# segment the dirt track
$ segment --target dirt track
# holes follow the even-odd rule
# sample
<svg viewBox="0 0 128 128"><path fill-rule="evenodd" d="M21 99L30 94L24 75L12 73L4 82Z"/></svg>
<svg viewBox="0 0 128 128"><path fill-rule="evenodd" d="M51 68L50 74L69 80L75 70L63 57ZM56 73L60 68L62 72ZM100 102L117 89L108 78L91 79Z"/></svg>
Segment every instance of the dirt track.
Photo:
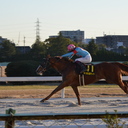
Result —
<svg viewBox="0 0 128 128"><path fill-rule="evenodd" d="M1 90L0 93L0 98L43 98L45 97L53 91L53 89L23 89L25 90L21 89L17 89L19 90ZM80 87L79 90L81 97L118 97L116 96L121 97L127 96L118 86L116 87L112 87L108 88L104 87L98 87L100 88L96 87L97 88L93 87L93 88ZM72 88L69 87L65 89L65 97L67 98L71 98L76 97L72 89ZM58 98L56 97L61 97L61 91L59 92L53 96L51 97Z"/></svg>

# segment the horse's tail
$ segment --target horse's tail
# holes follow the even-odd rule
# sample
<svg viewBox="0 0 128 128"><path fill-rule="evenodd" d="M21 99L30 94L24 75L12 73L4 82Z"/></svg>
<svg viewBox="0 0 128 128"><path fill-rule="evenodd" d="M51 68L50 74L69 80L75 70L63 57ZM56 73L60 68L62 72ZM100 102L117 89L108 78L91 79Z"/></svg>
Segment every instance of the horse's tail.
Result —
<svg viewBox="0 0 128 128"><path fill-rule="evenodd" d="M125 75L128 75L128 65L127 65L120 63L116 63L114 64L118 65L121 70L121 73Z"/></svg>

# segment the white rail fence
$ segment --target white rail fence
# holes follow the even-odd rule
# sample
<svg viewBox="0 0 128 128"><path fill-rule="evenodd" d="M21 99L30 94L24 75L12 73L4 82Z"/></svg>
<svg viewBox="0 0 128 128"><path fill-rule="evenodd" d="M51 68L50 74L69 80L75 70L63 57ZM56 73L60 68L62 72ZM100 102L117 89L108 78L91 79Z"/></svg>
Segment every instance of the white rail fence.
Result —
<svg viewBox="0 0 128 128"><path fill-rule="evenodd" d="M23 82L21 81L62 81L62 77L60 76L54 76L52 77L0 77L0 82L10 82L8 81L12 82L16 82L17 81L18 82L19 81Z"/></svg>
<svg viewBox="0 0 128 128"><path fill-rule="evenodd" d="M14 82L18 81L16 82L20 81L22 82L23 81L62 81L62 77L60 76L55 76L49 77L51 76L46 77L42 76L44 77L0 77L0 82L10 82L8 81L12 82L16 81ZM128 76L124 76L122 77L123 81L128 81ZM99 80L102 81L106 81L103 79Z"/></svg>

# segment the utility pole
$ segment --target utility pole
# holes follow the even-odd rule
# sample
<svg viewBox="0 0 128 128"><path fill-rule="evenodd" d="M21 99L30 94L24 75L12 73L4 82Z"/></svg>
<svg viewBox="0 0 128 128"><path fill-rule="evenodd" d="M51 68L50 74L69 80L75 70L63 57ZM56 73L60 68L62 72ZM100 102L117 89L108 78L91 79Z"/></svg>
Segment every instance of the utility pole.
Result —
<svg viewBox="0 0 128 128"><path fill-rule="evenodd" d="M17 44L19 47L20 39L20 33L19 31L18 40L18 44Z"/></svg>
<svg viewBox="0 0 128 128"><path fill-rule="evenodd" d="M40 23L38 18L37 17L36 28L36 43L39 43L40 41Z"/></svg>

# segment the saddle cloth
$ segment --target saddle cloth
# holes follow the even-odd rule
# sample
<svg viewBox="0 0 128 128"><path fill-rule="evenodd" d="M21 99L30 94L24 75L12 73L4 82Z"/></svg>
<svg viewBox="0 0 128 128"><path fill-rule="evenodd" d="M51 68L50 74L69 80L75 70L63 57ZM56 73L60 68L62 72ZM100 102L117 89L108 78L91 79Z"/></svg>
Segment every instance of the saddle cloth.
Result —
<svg viewBox="0 0 128 128"><path fill-rule="evenodd" d="M86 68L86 70L81 74L88 75L95 75L95 68L93 64L84 64ZM76 71L79 75L81 71L82 70L80 66L80 64L79 66L76 62Z"/></svg>
<svg viewBox="0 0 128 128"><path fill-rule="evenodd" d="M90 65L85 65L86 67L86 71L81 74L88 75L95 75L95 68L93 64L88 64Z"/></svg>

